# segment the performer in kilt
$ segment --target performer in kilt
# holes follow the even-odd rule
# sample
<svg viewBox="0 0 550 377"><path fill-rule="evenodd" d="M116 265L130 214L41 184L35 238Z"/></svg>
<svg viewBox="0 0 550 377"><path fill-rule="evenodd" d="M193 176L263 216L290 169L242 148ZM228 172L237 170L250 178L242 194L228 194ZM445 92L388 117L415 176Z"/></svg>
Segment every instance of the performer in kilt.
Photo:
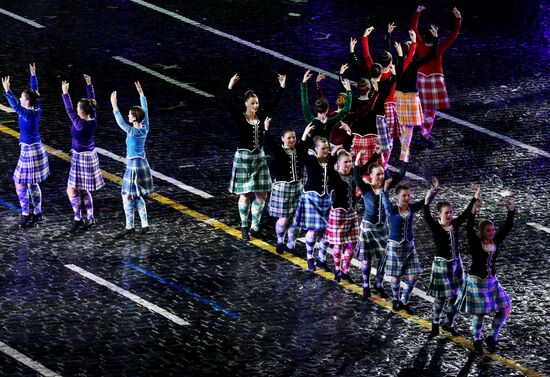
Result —
<svg viewBox="0 0 550 377"><path fill-rule="evenodd" d="M285 247L284 239L287 234L286 251L294 253L296 239L299 233L299 228L293 226L293 222L297 206L303 189L301 165L296 148L296 134L294 130L286 129L281 133L281 142L277 142L271 133L269 126L272 118L266 118L264 123L265 125L265 135L266 145L274 156L274 160L272 165L272 169L274 180L272 187L269 209L270 215L278 218L275 226L277 238L276 251L280 254L284 253Z"/></svg>
<svg viewBox="0 0 550 377"><path fill-rule="evenodd" d="M17 194L21 207L21 217L19 225L21 228L30 227L35 223L44 221L42 210L42 196L40 185L50 174L47 154L39 134L39 124L42 111L38 90L38 83L35 63L29 65L30 75L30 89L25 89L18 100L11 90L9 76L2 78L2 83L6 97L11 107L19 115L18 122L20 129L20 156L13 177ZM30 200L33 205L33 214L30 213Z"/></svg>
<svg viewBox="0 0 550 377"><path fill-rule="evenodd" d="M286 79L285 75L278 75L279 86L273 101L263 109L259 109L259 101L257 95L251 90L247 90L244 94L244 105L246 110L243 112L242 104L238 105L235 102L233 88L240 78L236 73L230 80L228 86L229 105L231 114L237 126L239 137L239 142L234 158L231 178L228 191L239 195L238 205L241 223L242 240L249 240L251 233L254 237L259 234L261 218L268 192L271 190L271 179L264 150L264 134L265 130L263 124L265 120L274 110L281 100L284 91ZM249 218L250 214L252 219L249 231Z"/></svg>
<svg viewBox="0 0 550 377"><path fill-rule="evenodd" d="M146 201L143 199L153 192L154 186L150 169L145 152L145 142L149 132L149 122L147 101L139 81L135 81L135 85L140 97L140 106L132 106L129 111L128 118L129 124L126 123L118 108L117 101L117 93L115 90L111 95L111 102L115 118L118 125L127 135L126 139L127 151L127 164L123 179L121 192L126 221L125 229L117 235L117 238L122 238L135 232L134 223L134 214L136 207L141 221L141 227L138 234L145 235L149 229L146 207Z"/></svg>
<svg viewBox="0 0 550 377"><path fill-rule="evenodd" d="M357 155L353 172L354 179L362 195L365 210L360 229L359 244L359 254L357 258L361 261L362 265L363 291L363 298L371 297L370 280L371 267L374 256L378 259L376 279L374 288L382 298L389 298L383 287L383 280L385 265L385 251L387 243L388 233L386 222L386 214L382 206L381 193L383 188L385 177L385 172L382 166L378 165L376 162L379 158L381 147L376 145L375 151L365 165L361 165L363 151L360 151ZM397 175L392 176L388 189L395 187L402 179L405 175L408 164L402 161ZM366 172L369 177L369 181L365 182L363 177Z"/></svg>
<svg viewBox="0 0 550 377"><path fill-rule="evenodd" d="M310 272L314 272L316 265L328 272L331 271L326 262L326 251L329 245L327 242L321 242L318 253L317 263L315 262L313 252L316 243L323 235L327 225L332 202L329 183L329 170L335 163L334 155L329 157L329 145L327 139L317 136L312 139L311 134L316 126L310 123L306 128L301 138L302 142L297 145L298 156L303 163L307 177L304 186L303 192L299 201L293 226L301 228L307 232L305 238L308 268ZM308 150L312 143L315 151L315 155L309 155Z"/></svg>
<svg viewBox="0 0 550 377"><path fill-rule="evenodd" d="M413 61L414 54L416 49L416 32L409 30L411 41L406 60L403 57L403 50L401 44L397 42L394 44L398 54L396 74L397 72L397 81L395 91L395 96L396 110L401 128L401 133L400 137L401 149L400 160L408 162L410 157L410 146L415 126L421 126L423 123L423 117L422 108L417 88L417 72L420 67L434 58L437 52L438 40L437 28L433 24L429 31L433 37L433 47L431 52L427 55L417 60Z"/></svg>
<svg viewBox="0 0 550 377"><path fill-rule="evenodd" d="M72 123L71 129L72 139L72 155L70 171L66 190L74 213L74 220L70 229L71 234L76 232L79 227L89 228L95 224L92 196L91 192L99 189L105 185L95 147L94 138L97 126L96 113L96 103L94 91L90 76L84 75L86 84L87 98L83 98L78 101L76 112L73 106L69 93L69 82L63 81L62 85L62 97L66 111ZM82 218L82 202L86 215L86 223Z"/></svg>
<svg viewBox="0 0 550 377"><path fill-rule="evenodd" d="M455 21L451 32L447 38L439 44L435 58L422 66L418 71L417 83L423 112L423 122L420 128L422 136L420 144L434 149L435 145L431 138L431 133L435 120L436 110L441 109L446 109L450 107L450 103L447 91L442 64L443 53L453 44L457 37L461 26L462 16L455 6L452 11L455 17ZM417 39L417 51L420 57L428 55L434 47L431 43L426 43L418 31L418 23L421 13L427 7L420 5L417 9L411 21L411 29L416 33Z"/></svg>
<svg viewBox="0 0 550 377"><path fill-rule="evenodd" d="M413 223L414 215L424 208L424 199L410 204L411 196L410 189L403 185L397 186L396 191L398 198L398 205L392 204L388 196L388 190L391 183L391 179L387 179L384 186L384 191L382 194L382 201L388 220L390 228L386 250L386 257L385 274L391 278L390 282L392 291L392 307L394 311L403 310L412 315L414 312L408 303L410 296L418 278L422 271L414 243ZM432 185L427 194L429 197L428 201L430 203L438 188L438 181L434 179ZM402 291L400 299L399 295L401 276L407 275L405 282L406 287Z"/></svg>
<svg viewBox="0 0 550 377"><path fill-rule="evenodd" d="M475 215L481 204L480 200L475 202L469 215L466 227L470 252L472 257L472 262L469 272L458 296L456 304L461 312L472 314L472 326L474 349L480 354L484 353L481 337L484 316L492 313L496 313L493 319L490 334L486 339L489 353L494 353L497 345L500 331L511 309L511 301L508 295L497 279L495 269L495 264L500 252L501 244L512 228L515 211L514 201L507 199L505 203L508 210L505 223L497 233L493 223L486 219L482 219L479 224L481 238L477 236L474 227Z"/></svg>
<svg viewBox="0 0 550 377"><path fill-rule="evenodd" d="M459 335L452 326L458 310L455 304L456 298L464 280L463 265L459 249L459 228L467 219L475 202L479 199L480 191L479 185L474 185L474 196L465 210L457 217L453 218L453 208L449 202L443 201L437 203L438 221L433 218L430 211L429 197L425 197L424 210L424 217L432 233L435 245L434 259L432 264L431 279L427 293L434 298L432 327L429 338L439 335L440 317L447 302L447 310L442 329L449 332L454 336Z"/></svg>

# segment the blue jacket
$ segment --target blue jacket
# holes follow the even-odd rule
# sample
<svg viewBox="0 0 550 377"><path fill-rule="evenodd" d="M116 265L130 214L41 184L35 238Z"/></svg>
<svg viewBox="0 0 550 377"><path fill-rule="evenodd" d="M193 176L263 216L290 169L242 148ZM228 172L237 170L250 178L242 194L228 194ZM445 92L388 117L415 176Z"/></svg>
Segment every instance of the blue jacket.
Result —
<svg viewBox="0 0 550 377"><path fill-rule="evenodd" d="M34 109L26 109L22 107L19 101L10 89L5 95L11 107L19 116L18 121L20 129L20 142L26 144L32 144L41 142L39 131L39 123L42 112L39 99L38 98ZM38 82L35 75L31 75L30 80L30 84L31 90L36 91L38 90Z"/></svg>
<svg viewBox="0 0 550 377"><path fill-rule="evenodd" d="M124 130L127 134L126 140L127 150L126 157L127 159L138 158L145 158L145 143L147 135L149 131L149 123L147 102L145 96L141 96L140 99L141 106L146 114L141 124L145 127L141 128L136 128L126 123L119 110L113 111L118 126Z"/></svg>
<svg viewBox="0 0 550 377"><path fill-rule="evenodd" d="M382 200L385 211L388 218L389 226L390 227L388 240L391 240L400 243L406 242L410 243L414 242L413 224L414 216L417 212L422 211L424 206L424 199L408 205L409 213L405 216L401 215L398 205L392 204L390 200L387 192L382 192ZM434 199L430 197L430 203Z"/></svg>

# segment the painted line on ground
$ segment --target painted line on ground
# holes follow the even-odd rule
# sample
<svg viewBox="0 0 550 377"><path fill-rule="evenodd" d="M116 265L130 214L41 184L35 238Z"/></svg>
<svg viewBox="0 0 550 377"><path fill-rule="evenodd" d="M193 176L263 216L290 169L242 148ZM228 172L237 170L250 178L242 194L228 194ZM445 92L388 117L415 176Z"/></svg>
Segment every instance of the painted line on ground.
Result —
<svg viewBox="0 0 550 377"><path fill-rule="evenodd" d="M129 0L132 2L174 18L185 23L233 41L251 48L265 53L282 60L303 68L318 72L322 72L334 79L339 80L338 76L335 74L311 65L302 62L272 50L247 41L233 35L221 31L198 22L166 9L142 0ZM525 149L531 152L545 157L550 158L550 153L535 147L526 144L516 140L486 129L482 127L441 112L437 110L437 115L441 117L456 123L473 129L488 135L507 142L511 144Z"/></svg>
<svg viewBox="0 0 550 377"><path fill-rule="evenodd" d="M13 211L17 212L18 213L20 212L20 208L18 207L12 203L4 200L0 198L0 205L2 205L8 208Z"/></svg>
<svg viewBox="0 0 550 377"><path fill-rule="evenodd" d="M0 8L0 14L3 14L28 24L36 28L44 28L46 27L33 21L20 16L4 9Z"/></svg>
<svg viewBox="0 0 550 377"><path fill-rule="evenodd" d="M159 314L162 316L179 325L190 325L189 322L150 302L143 299L136 295L113 284L104 279L85 270L73 264L66 264L65 267L95 282L100 285L104 286L110 290L123 296L155 313Z"/></svg>
<svg viewBox="0 0 550 377"><path fill-rule="evenodd" d="M130 268L140 272L146 275L155 279L161 283L166 285L193 298L214 308L215 310L223 312L225 314L238 320L239 320L241 316L225 308L213 301L209 299L203 297L193 292L187 288L180 285L165 278L155 274L143 268L138 266L131 263L125 262L124 265Z"/></svg>
<svg viewBox="0 0 550 377"><path fill-rule="evenodd" d="M40 363L36 361L31 359L5 343L0 340L0 352L1 352L9 356L40 374L40 375L48 377L61 377L61 375L57 374Z"/></svg>
<svg viewBox="0 0 550 377"><path fill-rule="evenodd" d="M124 64L131 66L140 70L174 85L205 97L211 98L216 97L213 95L193 87L187 84L180 82L160 73L157 72L137 63L131 61L120 56L113 56L113 60L114 59Z"/></svg>
<svg viewBox="0 0 550 377"><path fill-rule="evenodd" d="M163 180L176 186L184 190L204 198L214 198L211 194L201 190L185 184L182 182L151 169L151 174L155 177L159 179ZM127 160L123 157L115 154L109 151L102 148L96 147L96 152L104 156L123 163L126 164Z"/></svg>
<svg viewBox="0 0 550 377"><path fill-rule="evenodd" d="M540 224L530 222L526 224L534 228L545 232L550 234L550 228L548 227L546 227Z"/></svg>
<svg viewBox="0 0 550 377"><path fill-rule="evenodd" d="M10 107L0 104L0 110L1 110L8 113L15 113L15 111Z"/></svg>
<svg viewBox="0 0 550 377"><path fill-rule="evenodd" d="M415 174L408 172L406 172L405 176L413 180L422 181L426 181L428 180L424 178ZM397 172L398 172L399 169L391 165L387 165L387 168L392 171Z"/></svg>
<svg viewBox="0 0 550 377"><path fill-rule="evenodd" d="M149 198L169 207L183 214L196 220L210 225L215 229L222 231L240 240L242 235L240 231L222 222L213 219L206 215L196 211L170 198L156 193L152 193ZM298 266L304 270L308 269L307 262L303 259L287 253L279 255L276 251L274 246L264 241L252 237L247 243L269 252ZM530 377L542 377L542 374L527 367L521 365L515 361L504 357L498 354L486 354L485 356L500 363L501 364L520 371ZM418 317L409 315L403 312L394 312L394 314L427 329L431 329L431 322ZM460 345L473 350L473 343L468 339L459 336L455 337L443 331L443 336ZM362 287L342 281L337 285L339 285L361 297L362 295ZM371 296L370 301L392 312L391 303L376 296ZM68 162L71 162L70 156L51 147L44 145L48 152ZM114 174L102 171L105 178L119 185L122 185L122 179ZM0 131L19 139L19 133L7 127L0 125ZM316 270L314 274L321 276L327 280L332 281L333 275L324 271Z"/></svg>

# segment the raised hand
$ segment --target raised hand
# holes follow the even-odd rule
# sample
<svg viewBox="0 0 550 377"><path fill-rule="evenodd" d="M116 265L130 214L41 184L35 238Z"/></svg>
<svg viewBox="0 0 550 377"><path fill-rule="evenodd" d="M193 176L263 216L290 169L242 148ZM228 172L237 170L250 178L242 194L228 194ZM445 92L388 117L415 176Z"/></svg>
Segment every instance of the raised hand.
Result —
<svg viewBox="0 0 550 377"><path fill-rule="evenodd" d="M429 30L432 35L434 38L438 38L438 27L434 25L431 25Z"/></svg>
<svg viewBox="0 0 550 377"><path fill-rule="evenodd" d="M302 82L305 83L312 77L312 74L310 70L308 70L304 73L303 80Z"/></svg>
<svg viewBox="0 0 550 377"><path fill-rule="evenodd" d="M337 154L339 150L343 149L343 145L337 145L332 148L331 153L332 156L336 156L336 154Z"/></svg>
<svg viewBox="0 0 550 377"><path fill-rule="evenodd" d="M339 72L340 75L343 75L345 72L349 67L350 66L346 63L345 63L341 65Z"/></svg>
<svg viewBox="0 0 550 377"><path fill-rule="evenodd" d="M350 52L353 53L356 45L357 43L357 39L352 37L351 36L349 45L350 49Z"/></svg>
<svg viewBox="0 0 550 377"><path fill-rule="evenodd" d="M393 178L389 177L391 178L387 178L384 182L384 191L387 192L389 190L391 182L392 182Z"/></svg>
<svg viewBox="0 0 550 377"><path fill-rule="evenodd" d="M361 158L363 154L366 151L362 150L359 150L359 151L356 156L355 162L355 166L361 166L360 161L361 163Z"/></svg>
<svg viewBox="0 0 550 377"><path fill-rule="evenodd" d="M378 92L379 88L378 83L380 78L376 78L378 79L372 79L370 80L373 91Z"/></svg>
<svg viewBox="0 0 550 377"><path fill-rule="evenodd" d="M10 77L8 76L2 78L2 83L4 90L6 93L9 92L10 88Z"/></svg>
<svg viewBox="0 0 550 377"><path fill-rule="evenodd" d="M370 34L374 29L374 28L375 27L371 26L367 28L366 29L363 36L369 36Z"/></svg>
<svg viewBox="0 0 550 377"><path fill-rule="evenodd" d="M63 94L68 94L69 92L69 83L66 81L62 81L62 87L61 85L62 91Z"/></svg>
<svg viewBox="0 0 550 377"><path fill-rule="evenodd" d="M272 118L268 117L266 117L264 121L264 127L265 131L268 131L270 126L270 124L272 120Z"/></svg>
<svg viewBox="0 0 550 377"><path fill-rule="evenodd" d="M425 10L427 8L423 5L420 5L418 6L416 11L419 12L421 12Z"/></svg>
<svg viewBox="0 0 550 377"><path fill-rule="evenodd" d="M416 43L416 34L413 30L409 30L409 32L410 40L414 43Z"/></svg>
<svg viewBox="0 0 550 377"><path fill-rule="evenodd" d="M118 110L117 101L117 91L113 91L111 94L110 99L113 109L114 110Z"/></svg>
<svg viewBox="0 0 550 377"><path fill-rule="evenodd" d="M439 188L440 183L439 182L437 178L438 177L433 176L431 180L431 186L432 184L431 188L435 190L438 190Z"/></svg>
<svg viewBox="0 0 550 377"><path fill-rule="evenodd" d="M452 11L453 15L458 19L459 19L463 18L461 17L461 13L459 11L455 6Z"/></svg>
<svg viewBox="0 0 550 377"><path fill-rule="evenodd" d="M351 85L348 79L343 79L342 82L342 84L346 90L347 92L351 91Z"/></svg>
<svg viewBox="0 0 550 377"><path fill-rule="evenodd" d="M232 89L234 85L238 82L240 78L237 73L233 76L232 76L230 80L228 85L228 89Z"/></svg>
<svg viewBox="0 0 550 377"><path fill-rule="evenodd" d="M35 63L31 63L30 65L29 63L29 70L31 75L34 76L36 75L36 65Z"/></svg>
<svg viewBox="0 0 550 377"><path fill-rule="evenodd" d="M279 84L281 88L285 88L286 82L286 75L282 74L278 74L278 78Z"/></svg>
<svg viewBox="0 0 550 377"><path fill-rule="evenodd" d="M377 144L374 147L374 151L375 153L380 155L382 151L382 149L381 145Z"/></svg>
<svg viewBox="0 0 550 377"><path fill-rule="evenodd" d="M305 141L310 133L315 129L315 125L314 127L313 123L309 123L306 127L302 136L302 140Z"/></svg>
<svg viewBox="0 0 550 377"><path fill-rule="evenodd" d="M135 84L136 89L138 92L140 96L144 96L144 92L139 81L137 81L133 84Z"/></svg>
<svg viewBox="0 0 550 377"><path fill-rule="evenodd" d="M395 30L396 26L394 22L392 22L388 24L387 32L391 34L394 30Z"/></svg>
<svg viewBox="0 0 550 377"><path fill-rule="evenodd" d="M514 211L515 209L515 205L513 199L510 198L505 200L505 205L509 211Z"/></svg>
<svg viewBox="0 0 550 377"><path fill-rule="evenodd" d="M351 135L351 131L352 133L350 126L342 121L341 122L340 121L341 125L339 128L340 129L341 129L345 130L348 135Z"/></svg>
<svg viewBox="0 0 550 377"><path fill-rule="evenodd" d="M478 199L474 203L471 212L472 214L476 214L476 213L481 206L482 202L482 201Z"/></svg>
<svg viewBox="0 0 550 377"><path fill-rule="evenodd" d="M398 55L398 56L402 57L403 56L403 52L401 44L399 42L395 42L394 46L395 46L396 51Z"/></svg>
<svg viewBox="0 0 550 377"><path fill-rule="evenodd" d="M394 76L396 73L396 69L394 64L393 63L393 62L389 64L388 67L389 69L392 73Z"/></svg>
<svg viewBox="0 0 550 377"><path fill-rule="evenodd" d="M480 200L480 196L481 186L478 184L474 184L472 187L472 188L474 192L474 198L478 200Z"/></svg>
<svg viewBox="0 0 550 377"><path fill-rule="evenodd" d="M90 76L86 74L83 75L83 76L86 83L86 85L90 85L92 84L92 80Z"/></svg>
<svg viewBox="0 0 550 377"><path fill-rule="evenodd" d="M327 77L326 76L324 73L320 72L319 72L316 78L316 83L318 83Z"/></svg>

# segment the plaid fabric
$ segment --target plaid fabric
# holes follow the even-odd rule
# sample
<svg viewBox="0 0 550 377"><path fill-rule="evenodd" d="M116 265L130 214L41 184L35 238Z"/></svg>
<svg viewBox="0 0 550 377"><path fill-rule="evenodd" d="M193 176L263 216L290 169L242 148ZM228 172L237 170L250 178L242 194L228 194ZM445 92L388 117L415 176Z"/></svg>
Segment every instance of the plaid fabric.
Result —
<svg viewBox="0 0 550 377"><path fill-rule="evenodd" d="M436 256L432 264L431 278L427 294L436 298L457 297L464 280L464 274L462 261L460 257L452 260L447 260Z"/></svg>
<svg viewBox="0 0 550 377"><path fill-rule="evenodd" d="M374 152L375 145L380 144L378 136L369 134L363 137L359 135L355 134L352 141L351 152L352 157L352 161L355 161L355 157L359 151L363 150L365 153L362 154L360 164L362 165L366 163L370 158ZM384 161L381 155L377 162L383 166Z"/></svg>
<svg viewBox="0 0 550 377"><path fill-rule="evenodd" d="M232 174L229 186L229 191L236 194L242 194L254 192L267 192L271 190L271 179L265 154L262 148L253 152L246 150L238 150L235 152L232 170Z"/></svg>
<svg viewBox="0 0 550 377"><path fill-rule="evenodd" d="M361 230L359 238L359 254L357 259L361 261L367 259L372 260L375 256L379 259L383 259L385 250L387 244L388 230L385 223L374 225L363 219L361 223L360 230Z"/></svg>
<svg viewBox="0 0 550 377"><path fill-rule="evenodd" d="M104 179L102 175L97 154L94 148L94 151L80 153L73 150L72 155L71 164L68 181L68 186L80 190L96 191L105 185Z"/></svg>
<svg viewBox="0 0 550 377"><path fill-rule="evenodd" d="M443 75L438 73L427 76L425 74L418 72L417 77L417 85L421 102L423 108L428 109L446 109L450 108L450 104L449 97L447 92L445 80Z"/></svg>
<svg viewBox="0 0 550 377"><path fill-rule="evenodd" d="M15 170L13 176L14 181L19 184L30 184L39 183L45 180L50 175L49 164L47 154L43 145L40 141L39 143L34 143L30 145L22 143L20 145L20 156Z"/></svg>
<svg viewBox="0 0 550 377"><path fill-rule="evenodd" d="M389 129L389 132L392 138L398 138L400 135L400 130L398 118L396 108L395 102L386 102L384 105L385 115L385 119Z"/></svg>
<svg viewBox="0 0 550 377"><path fill-rule="evenodd" d="M379 142L380 146L383 151L391 151L393 144L393 139L390 135L390 132L384 116L378 115L376 117L376 124Z"/></svg>
<svg viewBox="0 0 550 377"><path fill-rule="evenodd" d="M332 245L339 244L356 243L358 240L360 231L359 228L359 223L357 214L353 209L348 212L341 208L331 208L328 223L324 236L324 240Z"/></svg>
<svg viewBox="0 0 550 377"><path fill-rule="evenodd" d="M400 160L405 162L409 162L410 156L410 144L413 136L414 126L404 125L400 126L401 130L400 140L401 148L400 156Z"/></svg>
<svg viewBox="0 0 550 377"><path fill-rule="evenodd" d="M414 244L405 242L399 244L396 242L389 240L386 249L386 258L385 275L392 276L415 275L420 275L423 270L419 261Z"/></svg>
<svg viewBox="0 0 550 377"><path fill-rule="evenodd" d="M420 126L423 122L423 118L422 107L419 96L418 92L403 93L399 91L395 91L396 111L398 116L398 120L401 125Z"/></svg>
<svg viewBox="0 0 550 377"><path fill-rule="evenodd" d="M477 314L487 314L511 307L512 303L509 297L498 281L496 277L482 279L476 276L468 275L463 284L456 302L457 307L464 313Z"/></svg>
<svg viewBox="0 0 550 377"><path fill-rule="evenodd" d="M127 195L132 198L140 196L145 197L152 193L154 188L153 180L151 174L149 165L147 159L142 158L127 159L127 166L123 178L122 187L121 191L122 195Z"/></svg>
<svg viewBox="0 0 550 377"><path fill-rule="evenodd" d="M296 214L293 226L301 228L305 230L325 230L331 207L332 201L331 195L327 194L323 195L322 196L315 192L304 192L301 196L296 212Z"/></svg>
<svg viewBox="0 0 550 377"><path fill-rule="evenodd" d="M283 181L279 182L274 182L272 186L271 196L269 204L269 212L271 216L279 218L284 217L290 218L294 216L298 205L303 188L302 182L300 181L286 182Z"/></svg>

